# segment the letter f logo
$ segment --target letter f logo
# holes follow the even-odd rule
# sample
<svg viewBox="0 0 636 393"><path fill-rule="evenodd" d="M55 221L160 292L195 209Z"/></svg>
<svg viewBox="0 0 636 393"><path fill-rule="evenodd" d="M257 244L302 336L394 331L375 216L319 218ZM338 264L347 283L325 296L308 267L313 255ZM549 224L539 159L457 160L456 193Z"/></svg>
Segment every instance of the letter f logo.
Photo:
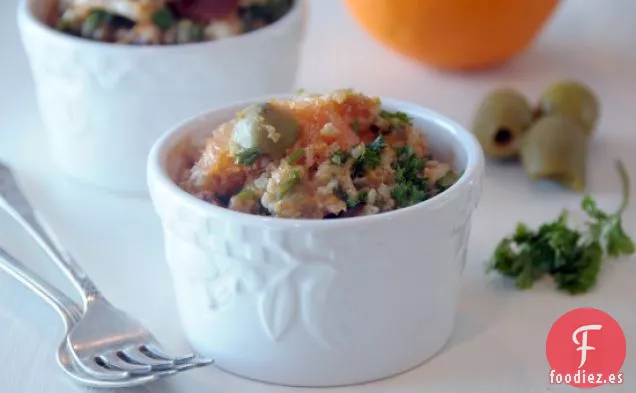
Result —
<svg viewBox="0 0 636 393"><path fill-rule="evenodd" d="M594 350L597 348L587 345L588 341L588 331L593 330L601 330L602 325L585 325L580 327L573 332L572 339L575 344L580 345L577 349L577 351L581 351L581 361L579 367L579 369L585 364L586 360L586 355L588 350ZM582 339L580 343L577 337L581 332Z"/></svg>

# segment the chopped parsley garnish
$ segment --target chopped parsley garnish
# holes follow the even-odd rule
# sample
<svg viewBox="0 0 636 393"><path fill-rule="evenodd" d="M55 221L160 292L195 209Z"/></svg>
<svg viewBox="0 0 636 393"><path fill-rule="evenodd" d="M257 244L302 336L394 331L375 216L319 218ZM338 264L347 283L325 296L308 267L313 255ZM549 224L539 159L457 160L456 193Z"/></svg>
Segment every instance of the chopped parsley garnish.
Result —
<svg viewBox="0 0 636 393"><path fill-rule="evenodd" d="M302 178L302 168L297 167L292 169L284 180L283 179L281 184L280 189L277 194L277 199L280 200L286 196L293 190L295 186L299 184Z"/></svg>
<svg viewBox="0 0 636 393"><path fill-rule="evenodd" d="M245 188L239 192L236 196L238 198L242 200L250 200L255 198L259 196L257 194L253 189L247 188Z"/></svg>
<svg viewBox="0 0 636 393"><path fill-rule="evenodd" d="M415 154L410 146L396 148L397 160L394 166L395 172L395 185L392 190L391 194L396 203L399 208L407 207L428 199L427 186L427 181L421 175L426 164L426 160L419 157Z"/></svg>
<svg viewBox="0 0 636 393"><path fill-rule="evenodd" d="M435 184L439 192L445 191L449 188L457 181L458 177L453 171L449 170L446 174L437 180Z"/></svg>
<svg viewBox="0 0 636 393"><path fill-rule="evenodd" d="M351 154L347 152L341 151L336 151L331 154L330 159L331 163L332 163L336 165L344 165L346 162L351 156Z"/></svg>
<svg viewBox="0 0 636 393"><path fill-rule="evenodd" d="M346 203L347 208L354 208L361 204L366 202L367 197L368 193L367 191L359 191L356 196L357 197L352 197L348 195L348 193L341 187L339 186L335 188L334 193L338 198Z"/></svg>
<svg viewBox="0 0 636 393"><path fill-rule="evenodd" d="M393 112L382 110L380 114L380 117L385 120L389 123L389 132L396 131L400 132L406 129L407 127L412 125L412 118L405 113L400 111Z"/></svg>
<svg viewBox="0 0 636 393"><path fill-rule="evenodd" d="M411 125L412 123L412 118L405 113L400 111L392 112L384 110L382 110L380 114L380 117L391 122L392 121L394 121L404 123Z"/></svg>
<svg viewBox="0 0 636 393"><path fill-rule="evenodd" d="M348 198L346 201L348 207L351 208L357 207L358 205L366 203L368 195L368 191L359 191L357 197L355 198Z"/></svg>
<svg viewBox="0 0 636 393"><path fill-rule="evenodd" d="M616 257L633 254L635 250L634 242L623 230L621 217L629 201L629 179L623 164L618 160L617 166L623 189L621 206L616 212L609 214L600 210L592 197L588 195L582 199L581 208L589 217L582 231L569 227L567 223L567 215L565 211L554 221L542 225L536 230L532 230L522 223L517 224L514 234L501 240L497 246L487 266L487 272L495 271L504 276L513 278L518 289L530 289L537 280L547 275L552 277L558 290L574 295L588 292L595 287L604 257Z"/></svg>
<svg viewBox="0 0 636 393"><path fill-rule="evenodd" d="M304 149L300 149L295 151L291 154L290 155L287 160L289 164L295 164L298 160L304 156L305 152L305 150Z"/></svg>
<svg viewBox="0 0 636 393"><path fill-rule="evenodd" d="M90 13L86 18L83 25L83 29L93 32L99 28L107 19L109 14L106 12L101 10L97 10Z"/></svg>
<svg viewBox="0 0 636 393"><path fill-rule="evenodd" d="M380 136L379 135L372 143L367 146L367 151L370 150L374 152L379 153L383 150L386 145L385 144L384 137Z"/></svg>
<svg viewBox="0 0 636 393"><path fill-rule="evenodd" d="M176 22L176 18L169 9L165 8L161 8L155 12L152 16L152 20L155 25L162 30L167 30L171 28Z"/></svg>
<svg viewBox="0 0 636 393"><path fill-rule="evenodd" d="M381 163L381 154L385 147L384 136L379 136L372 142L365 146L363 153L358 158L354 164L352 170L353 177L358 177L363 175L368 170L374 169Z"/></svg>
<svg viewBox="0 0 636 393"><path fill-rule="evenodd" d="M241 165L245 165L249 166L253 165L260 155L260 153L257 148L248 148L243 150L236 155L236 162Z"/></svg>

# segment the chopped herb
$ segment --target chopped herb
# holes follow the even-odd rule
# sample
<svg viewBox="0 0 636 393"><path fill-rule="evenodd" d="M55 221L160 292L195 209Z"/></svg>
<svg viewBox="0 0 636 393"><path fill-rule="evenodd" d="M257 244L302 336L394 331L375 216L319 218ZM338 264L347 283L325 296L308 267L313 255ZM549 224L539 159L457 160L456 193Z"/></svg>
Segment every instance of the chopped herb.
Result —
<svg viewBox="0 0 636 393"><path fill-rule="evenodd" d="M359 135L360 133L361 127L360 122L356 119L351 123L351 127L354 132Z"/></svg>
<svg viewBox="0 0 636 393"><path fill-rule="evenodd" d="M412 125L412 118L405 113L400 111L393 112L382 110L380 114L380 117L390 122L403 123L403 124Z"/></svg>
<svg viewBox="0 0 636 393"><path fill-rule="evenodd" d="M352 172L352 177L360 177L368 170L374 169L381 163L381 154L385 147L384 136L378 136L375 140L366 146L363 152L353 165Z"/></svg>
<svg viewBox="0 0 636 393"><path fill-rule="evenodd" d="M304 156L305 152L305 150L304 149L300 149L289 155L287 162L294 165L300 158Z"/></svg>
<svg viewBox="0 0 636 393"><path fill-rule="evenodd" d="M351 156L351 154L347 152L341 151L336 151L331 154L330 160L333 164L338 165L344 165L346 162Z"/></svg>
<svg viewBox="0 0 636 393"><path fill-rule="evenodd" d="M457 180L458 177L453 171L449 170L445 175L441 177L436 181L436 185L438 189L438 193L446 190L452 186Z"/></svg>
<svg viewBox="0 0 636 393"><path fill-rule="evenodd" d="M406 113L398 111L396 112L391 112L383 110L380 114L380 117L385 120L389 123L389 127L388 132L394 132L392 131L400 132L404 131L407 127L412 125L412 118L407 115Z"/></svg>
<svg viewBox="0 0 636 393"><path fill-rule="evenodd" d="M155 12L152 16L152 20L154 24L162 30L167 30L171 28L176 22L176 18L170 10L166 8L161 8Z"/></svg>
<svg viewBox="0 0 636 393"><path fill-rule="evenodd" d="M425 159L420 158L415 154L410 146L404 146L395 149L397 157L396 164L394 165L395 173L395 180L396 184L393 188L391 194L398 207L407 207L428 199L427 186L427 181L421 175L426 163Z"/></svg>
<svg viewBox="0 0 636 393"><path fill-rule="evenodd" d="M204 39L204 30L202 26L195 22L193 22L189 30L190 39L193 41L200 41Z"/></svg>
<svg viewBox="0 0 636 393"><path fill-rule="evenodd" d="M283 180L279 191L277 195L277 199L280 200L286 196L293 190L295 186L299 184L302 178L302 168L296 167L291 170L287 178Z"/></svg>
<svg viewBox="0 0 636 393"><path fill-rule="evenodd" d="M66 33L74 35L78 35L78 32L77 32L75 27L71 20L62 18L58 21L56 25L56 29Z"/></svg>
<svg viewBox="0 0 636 393"><path fill-rule="evenodd" d="M366 203L368 195L368 191L359 191L357 197L355 198L348 198L346 202L349 208L353 208L365 203Z"/></svg>
<svg viewBox="0 0 636 393"><path fill-rule="evenodd" d="M353 208L358 206L366 201L368 193L367 191L361 191L357 193L356 197L351 197L341 186L335 187L334 193L339 199L345 202L348 208Z"/></svg>
<svg viewBox="0 0 636 393"><path fill-rule="evenodd" d="M253 4L247 7L242 7L238 10L243 19L247 26L254 28L256 26L253 26L257 21L269 24L274 22L281 18L292 7L291 0L271 0L263 4Z"/></svg>
<svg viewBox="0 0 636 393"><path fill-rule="evenodd" d="M242 200L250 200L255 198L259 196L258 195L253 189L247 188L245 188L239 192L236 196L238 198Z"/></svg>
<svg viewBox="0 0 636 393"><path fill-rule="evenodd" d="M336 197L343 201L347 201L348 198L349 200L349 196L345 190L339 185L333 189L333 192Z"/></svg>
<svg viewBox="0 0 636 393"><path fill-rule="evenodd" d="M487 266L487 272L495 271L504 276L515 278L516 288L523 289L531 288L535 282L546 275L552 277L558 290L574 295L588 292L596 285L604 257L618 257L635 253L634 241L623 231L621 217L629 201L629 179L622 162L618 161L617 168L623 185L622 202L620 207L613 215L601 211L592 197L588 195L582 199L581 209L589 216L583 231L567 227L567 214L565 210L555 221L541 225L537 230L532 230L520 222L514 234L501 240L497 246Z"/></svg>
<svg viewBox="0 0 636 393"><path fill-rule="evenodd" d="M413 205L427 199L426 191L415 185L411 183L404 183L398 184L392 189L391 195L395 200L399 208L401 208Z"/></svg>
<svg viewBox="0 0 636 393"><path fill-rule="evenodd" d="M384 139L382 136L378 136L370 145L369 143L367 150L370 150L378 153L382 151L386 145L385 144Z"/></svg>
<svg viewBox="0 0 636 393"><path fill-rule="evenodd" d="M250 166L255 162L260 155L260 153L257 148L249 148L239 152L236 156L236 162L241 165L245 165Z"/></svg>
<svg viewBox="0 0 636 393"><path fill-rule="evenodd" d="M90 13L86 18L83 24L82 28L83 34L88 35L93 33L106 22L109 14L106 12L101 10L97 10Z"/></svg>

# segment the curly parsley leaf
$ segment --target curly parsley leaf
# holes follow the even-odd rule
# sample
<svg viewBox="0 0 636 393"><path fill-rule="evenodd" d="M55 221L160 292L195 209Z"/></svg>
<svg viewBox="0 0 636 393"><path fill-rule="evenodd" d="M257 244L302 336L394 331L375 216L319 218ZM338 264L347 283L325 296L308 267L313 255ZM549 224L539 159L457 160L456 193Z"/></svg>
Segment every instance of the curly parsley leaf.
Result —
<svg viewBox="0 0 636 393"><path fill-rule="evenodd" d="M558 290L574 295L588 292L596 285L604 257L617 257L623 255L630 255L634 253L634 241L623 231L621 216L627 206L629 199L629 179L623 165L619 160L617 167L623 185L622 202L620 207L614 214L609 214L599 209L595 200L590 196L586 196L582 199L581 208L588 216L584 232L568 227L566 212L562 213L555 221L541 225L538 230L532 230L523 224L518 224L515 233L501 240L497 246L487 266L488 273L494 271L504 276L514 278L518 289L530 289L536 281L547 275L552 277Z"/></svg>
<svg viewBox="0 0 636 393"><path fill-rule="evenodd" d="M372 142L364 147L363 153L359 156L353 166L352 171L353 177L358 177L363 175L366 171L375 169L380 164L382 153L386 146L385 144L384 137L380 135Z"/></svg>
<svg viewBox="0 0 636 393"><path fill-rule="evenodd" d="M336 151L336 152L331 153L330 160L332 164L341 166L344 165L351 156L351 154L347 152L343 151Z"/></svg>
<svg viewBox="0 0 636 393"><path fill-rule="evenodd" d="M397 157L394 167L395 171L395 180L396 184L393 188L391 194L399 208L410 206L425 200L428 198L427 188L428 184L421 174L426 165L426 160L419 157L415 154L410 146L396 148L395 150Z"/></svg>
<svg viewBox="0 0 636 393"><path fill-rule="evenodd" d="M164 31L168 30L176 24L176 19L173 13L167 8L161 8L154 13L151 18L154 24L159 28Z"/></svg>
<svg viewBox="0 0 636 393"><path fill-rule="evenodd" d="M389 132L394 132L392 131L400 132L404 131L408 127L412 125L412 118L404 112L399 111L393 112L382 110L380 113L380 118L388 122Z"/></svg>

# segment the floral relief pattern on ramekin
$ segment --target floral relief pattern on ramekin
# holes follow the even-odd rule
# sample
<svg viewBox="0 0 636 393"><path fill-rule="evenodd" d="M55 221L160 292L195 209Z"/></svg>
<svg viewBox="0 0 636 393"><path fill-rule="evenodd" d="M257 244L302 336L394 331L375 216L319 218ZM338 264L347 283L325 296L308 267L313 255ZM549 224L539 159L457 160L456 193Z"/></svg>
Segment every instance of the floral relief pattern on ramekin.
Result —
<svg viewBox="0 0 636 393"><path fill-rule="evenodd" d="M30 62L33 77L43 115L44 121L52 125L52 129L69 133L74 133L78 130L85 129L86 119L83 108L85 97L83 93L86 88L86 79L82 71L75 66L76 60L73 52L61 50L57 51L52 50L47 44L27 35L23 40L25 50L30 58L38 60Z"/></svg>
<svg viewBox="0 0 636 393"><path fill-rule="evenodd" d="M302 248L315 244L314 232L295 233L292 240L288 232L248 227L229 221L224 222L196 217L185 209L178 209L168 217L164 217L164 229L180 239L191 247L195 247L205 255L205 278L197 281L204 285L208 309L214 313L223 311L241 296L249 296L255 301L261 326L269 339L275 342L282 340L294 328L302 327L325 348L334 349L333 341L323 322L327 306L327 298L331 284L337 273L335 268L328 262L335 257L329 248L319 248L322 252L316 252L314 247L310 252L301 252ZM316 255L322 255L324 260L316 260ZM310 254L315 256L310 260L306 259ZM167 210L160 210L166 215Z"/></svg>

